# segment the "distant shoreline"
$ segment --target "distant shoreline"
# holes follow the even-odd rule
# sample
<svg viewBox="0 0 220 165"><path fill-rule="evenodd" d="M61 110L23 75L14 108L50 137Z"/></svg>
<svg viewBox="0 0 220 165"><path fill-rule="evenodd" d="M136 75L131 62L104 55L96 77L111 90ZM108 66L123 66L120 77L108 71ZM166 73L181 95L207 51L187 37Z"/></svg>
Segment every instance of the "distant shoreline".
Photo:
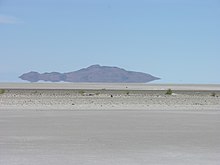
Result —
<svg viewBox="0 0 220 165"><path fill-rule="evenodd" d="M156 84L136 83L0 83L0 89L92 89L99 90L103 89L110 90L166 90L168 89L186 91L186 90L193 91L220 91L220 84Z"/></svg>

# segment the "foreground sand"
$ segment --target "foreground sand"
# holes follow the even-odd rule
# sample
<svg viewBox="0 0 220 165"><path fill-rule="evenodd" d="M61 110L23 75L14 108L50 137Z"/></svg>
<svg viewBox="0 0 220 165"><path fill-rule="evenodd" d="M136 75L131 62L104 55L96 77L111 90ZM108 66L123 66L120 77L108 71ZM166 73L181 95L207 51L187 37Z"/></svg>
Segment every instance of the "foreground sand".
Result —
<svg viewBox="0 0 220 165"><path fill-rule="evenodd" d="M214 86L204 85L205 86L179 85L175 86L167 85L154 85L148 86L136 84L129 86L129 84L115 86L110 84L102 86L92 84L85 88L85 83L81 86L76 84L69 86L64 84L52 85L46 89L47 85L42 84L39 86L35 84L31 85L17 84L0 84L0 89L6 89L0 96L0 164L7 165L46 165L50 164L57 165L63 164L68 165L76 164L85 165L99 165L103 164L108 165L143 165L148 164L183 165L187 164L198 165L208 164L217 165L220 161L220 145L219 141L220 131L220 93L218 85ZM173 95L164 95L168 87L175 90ZM212 96L214 92L216 96Z"/></svg>

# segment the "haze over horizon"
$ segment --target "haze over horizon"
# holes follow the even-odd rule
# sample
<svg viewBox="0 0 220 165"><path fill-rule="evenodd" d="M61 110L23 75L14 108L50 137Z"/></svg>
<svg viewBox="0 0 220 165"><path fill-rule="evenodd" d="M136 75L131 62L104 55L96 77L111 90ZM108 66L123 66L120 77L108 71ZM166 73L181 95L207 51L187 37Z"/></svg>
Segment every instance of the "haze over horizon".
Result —
<svg viewBox="0 0 220 165"><path fill-rule="evenodd" d="M1 59L0 72L0 82L21 82L18 77L22 74L30 71L45 72L69 72L78 70L96 64L107 66L115 66L128 70L147 73L161 78L161 80L152 83L205 83L209 84L216 83L220 84L220 79L218 71L220 70L220 2L219 0L156 0L95 0L91 1L87 0L10 0L0 0L0 55Z"/></svg>

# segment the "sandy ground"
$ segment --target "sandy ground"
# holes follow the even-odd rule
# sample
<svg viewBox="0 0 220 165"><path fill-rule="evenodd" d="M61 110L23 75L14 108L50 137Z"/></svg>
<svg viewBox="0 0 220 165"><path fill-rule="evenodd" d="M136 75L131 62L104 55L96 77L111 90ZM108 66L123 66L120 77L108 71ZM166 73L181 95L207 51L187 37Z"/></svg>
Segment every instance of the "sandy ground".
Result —
<svg viewBox="0 0 220 165"><path fill-rule="evenodd" d="M28 109L31 110L99 110L125 109L130 110L150 110L154 109L163 110L168 110L172 109L177 110L188 110L195 109L200 110L204 109L209 110L220 110L220 91L207 91L178 90L174 90L172 95L166 95L166 90L109 90L103 89L99 90L81 89L13 89L6 89L4 94L0 94L0 110ZM211 96L214 94L216 96Z"/></svg>
<svg viewBox="0 0 220 165"><path fill-rule="evenodd" d="M84 84L81 86L65 86L65 84L59 84L51 85L49 89L46 88L48 84L42 84L38 86L37 84L25 85L17 84L0 84L0 89L5 89L0 96L0 165L46 165L50 164L57 165L63 164L68 165L76 164L83 165L113 165L143 165L148 164L183 165L187 164L198 165L208 164L217 165L220 161L220 145L219 141L220 131L220 94L219 85L201 85L197 86L189 85L175 85L177 86L163 85L143 86L143 84L124 85L120 84L104 84L105 88L99 84L85 88ZM173 95L165 95L167 88L173 89Z"/></svg>

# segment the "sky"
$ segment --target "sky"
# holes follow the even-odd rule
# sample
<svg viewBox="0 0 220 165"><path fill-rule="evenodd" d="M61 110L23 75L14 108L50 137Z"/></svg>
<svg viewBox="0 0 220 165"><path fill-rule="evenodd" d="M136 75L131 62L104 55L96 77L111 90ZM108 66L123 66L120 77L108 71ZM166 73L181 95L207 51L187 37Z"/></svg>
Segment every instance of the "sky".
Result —
<svg viewBox="0 0 220 165"><path fill-rule="evenodd" d="M129 70L149 73L162 79L153 83L159 83L220 84L220 0L0 0L0 82L23 82L17 77L22 74L30 71L47 72L55 71L60 72L68 72L77 70L95 64L99 64L105 66L115 66Z"/></svg>

